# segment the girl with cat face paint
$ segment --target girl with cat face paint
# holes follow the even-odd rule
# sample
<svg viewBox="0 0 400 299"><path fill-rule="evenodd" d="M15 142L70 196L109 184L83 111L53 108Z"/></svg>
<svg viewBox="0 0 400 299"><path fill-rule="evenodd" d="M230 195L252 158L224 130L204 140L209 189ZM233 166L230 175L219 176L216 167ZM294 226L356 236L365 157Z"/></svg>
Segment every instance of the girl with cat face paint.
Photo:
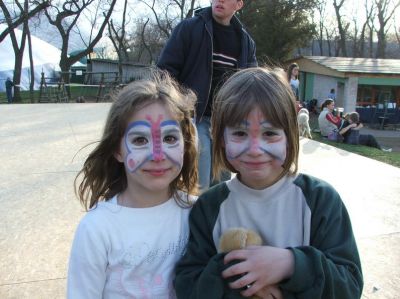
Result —
<svg viewBox="0 0 400 299"><path fill-rule="evenodd" d="M261 298L328 298L347 299L360 298L363 284L360 260L349 217L340 196L332 186L317 178L298 173L299 137L294 95L282 69L251 68L239 71L228 79L219 91L214 102L212 121L213 159L213 173L216 178L223 171L228 170L236 174L235 178L215 186L201 195L192 209L190 220L191 235L186 253L176 267L175 287L179 298L242 298L256 295ZM225 232L235 228L242 228L257 232L261 237L263 244L229 252L218 252L220 238Z"/></svg>

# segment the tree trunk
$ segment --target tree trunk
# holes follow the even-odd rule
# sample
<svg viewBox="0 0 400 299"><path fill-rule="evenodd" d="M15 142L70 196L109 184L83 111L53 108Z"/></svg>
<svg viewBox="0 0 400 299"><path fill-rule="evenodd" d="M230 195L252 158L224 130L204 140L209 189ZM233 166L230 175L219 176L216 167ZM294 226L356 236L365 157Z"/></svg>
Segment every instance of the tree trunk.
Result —
<svg viewBox="0 0 400 299"><path fill-rule="evenodd" d="M31 103L34 103L34 86L35 78L34 67L33 58L32 47L31 34L27 23L27 33L28 47L29 53L30 71L30 82L29 89L30 99Z"/></svg>
<svg viewBox="0 0 400 299"><path fill-rule="evenodd" d="M377 48L377 53L376 58L385 58L386 56L386 35L384 31L382 30L382 26L378 31L377 34L378 39Z"/></svg>
<svg viewBox="0 0 400 299"><path fill-rule="evenodd" d="M333 3L335 11L337 21L338 25L339 37L340 35L339 42L339 49L341 50L342 54L342 56L347 57L346 40L346 31L343 26L340 12L340 8L341 8L344 2L344 0L341 0L339 4L337 4L336 0L334 0L334 3Z"/></svg>
<svg viewBox="0 0 400 299"><path fill-rule="evenodd" d="M14 102L20 103L22 100L20 89L20 85L21 79L22 69L23 55L25 47L26 34L27 33L23 32L21 38L21 43L20 48L14 48L15 56L14 73L13 77L14 89Z"/></svg>

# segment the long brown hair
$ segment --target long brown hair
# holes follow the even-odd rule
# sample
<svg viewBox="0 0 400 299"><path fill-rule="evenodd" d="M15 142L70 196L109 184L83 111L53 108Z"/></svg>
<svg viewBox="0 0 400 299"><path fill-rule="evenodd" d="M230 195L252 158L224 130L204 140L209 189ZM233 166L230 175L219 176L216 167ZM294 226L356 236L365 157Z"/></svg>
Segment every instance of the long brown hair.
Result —
<svg viewBox="0 0 400 299"><path fill-rule="evenodd" d="M178 190L184 191L190 194L196 194L198 176L197 163L196 130L192 122L191 117L195 105L196 97L193 92L182 87L165 72L155 70L151 73L150 78L132 82L122 89L111 106L106 122L102 137L95 149L88 156L81 171L77 175L74 182L75 191L86 211L96 205L98 201L106 201L127 188L127 180L123 163L118 162L114 155L118 150L129 120L133 113L152 103L161 103L169 109L179 122L184 140L184 151L183 166L179 175L170 185L170 193L181 206L190 206L189 198L183 199L178 195Z"/></svg>
<svg viewBox="0 0 400 299"><path fill-rule="evenodd" d="M288 68L287 75L287 79L289 83L290 81L292 76L292 72L294 68L299 68L299 65L296 63L292 63ZM298 76L297 74L296 78L296 80Z"/></svg>
<svg viewBox="0 0 400 299"><path fill-rule="evenodd" d="M278 128L282 128L287 138L287 154L283 166L283 172L279 178L287 174L296 174L298 167L299 143L299 137L295 105L295 100L290 86L282 69L273 69L257 67L241 70L228 79L219 91L215 100L213 109L212 120L213 156L213 173L214 177L218 178L222 170L227 169L233 172L237 173L226 158L224 146L224 131L227 126L235 126L241 123L248 115L254 107L258 107L271 124Z"/></svg>
<svg viewBox="0 0 400 299"><path fill-rule="evenodd" d="M325 100L321 106L321 111L329 105L333 103L335 101L333 100L328 98L328 99Z"/></svg>

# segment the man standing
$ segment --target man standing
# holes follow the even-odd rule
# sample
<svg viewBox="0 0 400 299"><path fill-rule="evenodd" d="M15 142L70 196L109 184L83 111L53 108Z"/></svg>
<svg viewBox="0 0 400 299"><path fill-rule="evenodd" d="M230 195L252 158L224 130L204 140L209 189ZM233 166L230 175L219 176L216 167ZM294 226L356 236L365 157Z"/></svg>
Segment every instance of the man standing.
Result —
<svg viewBox="0 0 400 299"><path fill-rule="evenodd" d="M210 132L210 120L214 95L218 88L231 73L239 69L257 66L255 44L238 19L234 14L243 7L243 0L212 0L212 6L198 10L193 18L186 19L177 25L162 52L157 66L168 71L183 85L192 89L196 92L198 99L196 107L196 126L198 131L200 147L199 166L199 182L202 190L206 190L211 182L211 164L212 158L211 154L212 148Z"/></svg>
<svg viewBox="0 0 400 299"><path fill-rule="evenodd" d="M6 92L8 103L11 104L13 100L13 90L12 90L14 85L10 78L8 77L5 82Z"/></svg>

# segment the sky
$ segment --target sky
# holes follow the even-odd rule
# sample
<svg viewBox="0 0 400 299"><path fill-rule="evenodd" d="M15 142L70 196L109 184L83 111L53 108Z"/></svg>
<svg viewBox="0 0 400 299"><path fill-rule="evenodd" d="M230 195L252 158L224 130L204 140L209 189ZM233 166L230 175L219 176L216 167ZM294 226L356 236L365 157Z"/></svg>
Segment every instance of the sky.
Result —
<svg viewBox="0 0 400 299"><path fill-rule="evenodd" d="M58 32L55 32L54 27L47 25L43 25L38 31L33 30L35 35L49 42L58 47L60 46L60 42ZM364 17L364 6L365 0L357 0L353 1L349 0L345 0L345 5L346 3L350 8L347 10L342 10L343 16L350 20L356 11L361 15L357 17L360 23ZM70 50L78 49L84 47L83 42L77 37L72 39L72 43L70 46ZM145 6L138 7L136 4L138 0L129 0L135 3L134 8L135 12L147 11ZM329 7L332 5L332 0L328 0L328 10L332 15L331 19L335 20L334 12L333 7ZM198 0L198 3L203 7L209 6L211 1L212 0ZM81 23L80 27L82 31L89 33L91 25L86 26ZM400 7L398 10L398 19L400 22ZM118 0L118 3L123 3L123 0ZM43 23L47 23L46 20L42 20ZM102 39L106 42L106 38ZM357 6L357 9L353 8ZM120 10L122 11L122 6ZM391 29L393 30L393 25Z"/></svg>
<svg viewBox="0 0 400 299"><path fill-rule="evenodd" d="M342 16L352 22L353 17L356 17L357 21L361 23L365 18L365 0L345 0L343 7L340 11L341 11ZM335 21L336 21L336 18L333 6L333 0L325 0L328 4L326 9L329 13L329 17ZM209 6L212 0L199 0L200 5L203 7ZM396 19L398 24L400 24L400 6L396 12ZM389 25L391 26L390 31L393 31L393 25ZM370 4L373 0L367 0ZM392 0L392 2L396 2L396 0ZM375 21L377 22L377 17Z"/></svg>

